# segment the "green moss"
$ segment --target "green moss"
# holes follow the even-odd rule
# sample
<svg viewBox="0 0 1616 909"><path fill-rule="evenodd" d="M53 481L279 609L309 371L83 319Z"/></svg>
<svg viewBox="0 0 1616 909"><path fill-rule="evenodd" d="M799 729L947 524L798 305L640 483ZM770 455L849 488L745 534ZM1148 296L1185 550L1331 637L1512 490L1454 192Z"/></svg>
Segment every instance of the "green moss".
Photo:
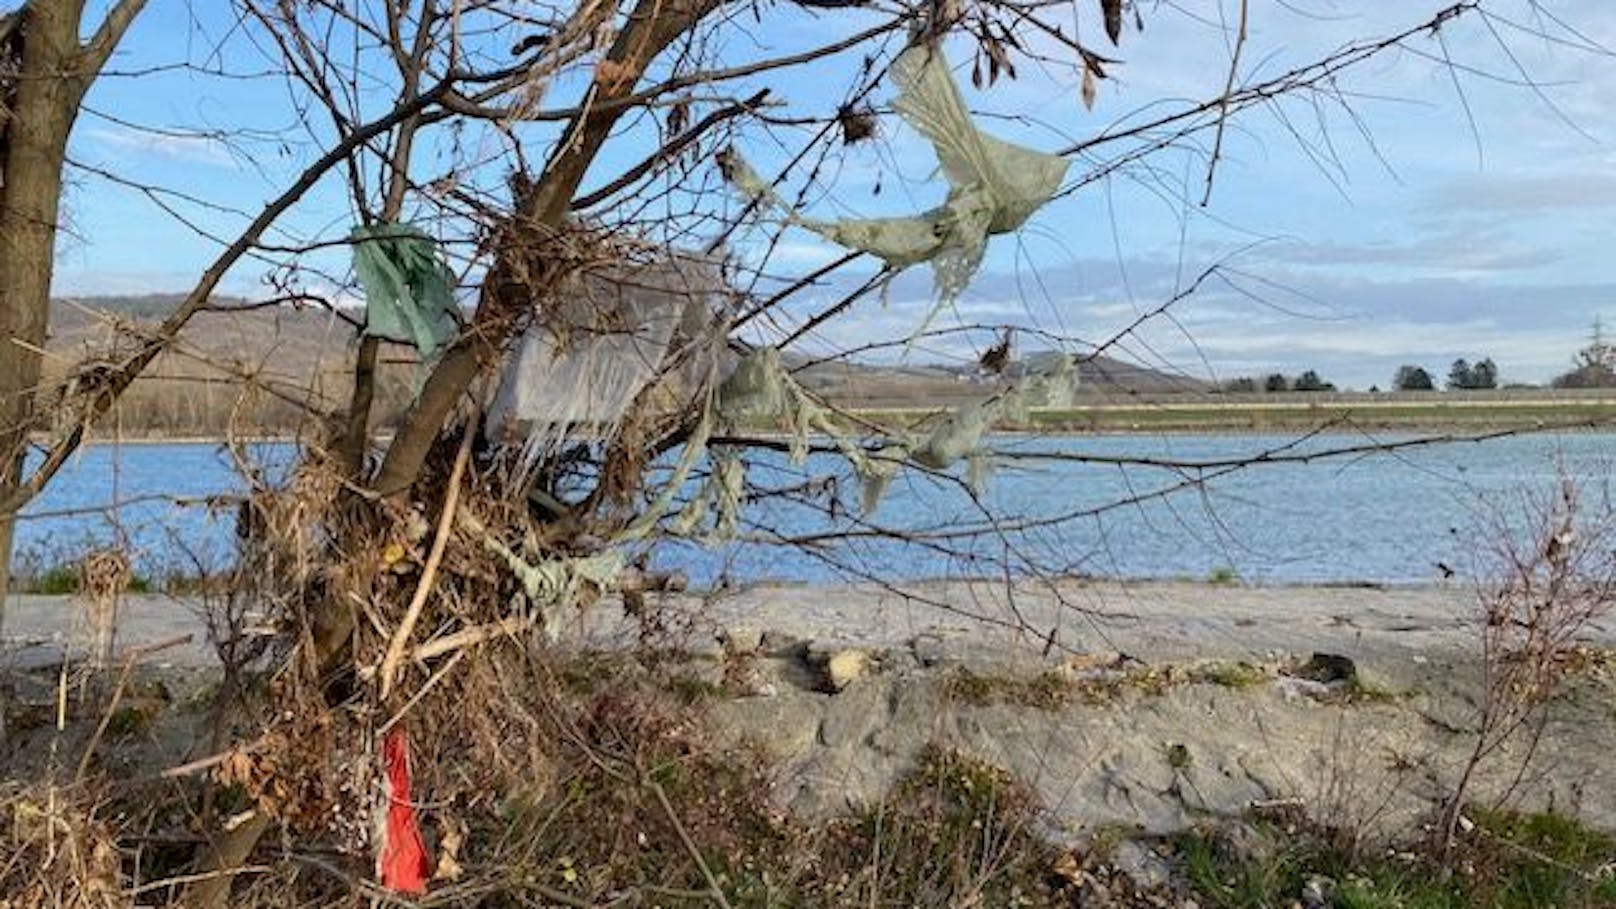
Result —
<svg viewBox="0 0 1616 909"><path fill-rule="evenodd" d="M668 689L684 706L691 706L713 700L725 694L723 686L690 674L679 673L672 676L667 680Z"/></svg>
<svg viewBox="0 0 1616 909"><path fill-rule="evenodd" d="M1136 666L1125 671L1098 672L1090 675L1074 675L1058 669L1047 670L1034 675L1016 674L990 675L959 666L943 679L943 692L958 701L975 706L1007 704L1043 709L1056 709L1077 702L1095 704L1109 703L1129 691L1157 697L1185 685L1211 684L1234 689L1254 688L1272 678L1272 670L1245 661L1214 661L1201 663Z"/></svg>
<svg viewBox="0 0 1616 909"><path fill-rule="evenodd" d="M1272 677L1270 672L1256 665L1243 661L1216 661L1198 668L1199 680L1227 688L1242 689L1254 687L1265 683Z"/></svg>
<svg viewBox="0 0 1616 909"><path fill-rule="evenodd" d="M1041 709L1053 709L1065 705L1083 691L1081 685L1057 670L1049 670L1033 675L986 675L960 666L943 679L943 690L946 695L958 701L976 706L987 706L995 704L1010 704Z"/></svg>
<svg viewBox="0 0 1616 909"><path fill-rule="evenodd" d="M151 728L158 711L152 707L127 705L120 708L112 714L107 725L107 734L114 738L124 738L140 734Z"/></svg>
<svg viewBox="0 0 1616 909"><path fill-rule="evenodd" d="M1352 704L1373 704L1394 703L1406 696L1407 692L1399 692L1364 680L1360 674L1354 674L1347 682L1341 694L1343 701Z"/></svg>

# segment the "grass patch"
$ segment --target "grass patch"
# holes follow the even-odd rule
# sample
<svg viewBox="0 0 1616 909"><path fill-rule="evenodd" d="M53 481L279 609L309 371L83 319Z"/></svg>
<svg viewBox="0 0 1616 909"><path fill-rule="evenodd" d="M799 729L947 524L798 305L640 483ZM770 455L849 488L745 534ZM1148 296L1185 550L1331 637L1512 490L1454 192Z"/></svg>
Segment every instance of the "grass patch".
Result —
<svg viewBox="0 0 1616 909"><path fill-rule="evenodd" d="M1036 837L1031 829L1037 806L1031 794L998 768L946 749L930 748L922 756L917 767L882 804L867 809L855 818L832 825L822 846L823 871L804 895L807 905L954 906L993 906L997 907L1075 905L1062 880L1050 875L1059 851Z"/></svg>
<svg viewBox="0 0 1616 909"><path fill-rule="evenodd" d="M1483 905L1495 909L1592 909L1616 905L1616 881L1609 866L1616 860L1616 841L1559 814L1477 814L1477 829L1463 844L1450 875L1405 852L1359 859L1331 847L1327 831L1257 826L1275 848L1256 856L1230 849L1213 834L1195 832L1176 837L1172 843L1188 881L1206 906L1222 909L1256 909L1303 904L1311 897L1337 909L1461 909Z"/></svg>
<svg viewBox="0 0 1616 909"><path fill-rule="evenodd" d="M1273 672L1251 663L1243 661L1215 661L1199 667L1199 680L1212 684L1234 689L1252 688L1263 684L1273 679Z"/></svg>
<svg viewBox="0 0 1616 909"><path fill-rule="evenodd" d="M987 674L960 666L945 676L942 682L944 695L973 707L1005 704L1041 709L1057 709L1073 703L1101 704L1112 701L1130 692L1159 696L1188 685L1209 684L1232 689L1253 688L1274 678L1273 669L1246 662L1217 660L1197 663L1134 666L1126 669L1103 669L1077 673L1054 668L1034 674Z"/></svg>

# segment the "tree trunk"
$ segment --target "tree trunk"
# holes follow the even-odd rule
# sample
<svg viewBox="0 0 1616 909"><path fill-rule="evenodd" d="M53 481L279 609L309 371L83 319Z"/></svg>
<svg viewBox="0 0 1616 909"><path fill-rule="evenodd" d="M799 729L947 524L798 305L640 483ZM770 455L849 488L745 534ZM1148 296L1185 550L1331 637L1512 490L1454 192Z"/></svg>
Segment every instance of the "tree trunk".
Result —
<svg viewBox="0 0 1616 909"><path fill-rule="evenodd" d="M600 68L596 72L598 96L570 121L562 134L572 138L556 144L533 193L519 202L511 220L543 229L559 230L583 176L623 115L634 107L622 103L632 96L650 62L720 4L721 0L639 0L605 58L615 67L616 77L603 81ZM483 284L473 327L449 346L427 379L420 394L407 413L385 455L373 488L383 496L405 492L417 479L432 446L452 412L482 370L497 361L516 322L511 309L530 304L532 288L546 286L555 275L540 275L517 279L513 273L520 273L501 248Z"/></svg>
<svg viewBox="0 0 1616 909"><path fill-rule="evenodd" d="M26 22L21 71L14 110L6 128L5 158L0 167L5 182L0 194L0 349L0 461L8 466L0 471L0 593L8 588L15 514L27 501L20 488L20 464L34 420L35 390L41 378L41 350L45 342L65 152L81 99L83 79L77 70L83 63L79 39L83 0L36 0L25 7ZM4 599L0 596L0 629L4 619Z"/></svg>

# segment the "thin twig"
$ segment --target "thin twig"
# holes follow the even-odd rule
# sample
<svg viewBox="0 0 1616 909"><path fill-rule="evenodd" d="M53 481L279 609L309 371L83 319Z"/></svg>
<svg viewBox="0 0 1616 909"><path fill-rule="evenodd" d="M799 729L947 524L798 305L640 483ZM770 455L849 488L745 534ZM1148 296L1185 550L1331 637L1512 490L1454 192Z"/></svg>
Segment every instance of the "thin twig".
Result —
<svg viewBox="0 0 1616 909"><path fill-rule="evenodd" d="M181 875L150 882L121 891L123 896L131 897L167 887L183 886L227 876L233 876L252 873L266 873L273 870L269 865L249 865L235 868Z"/></svg>
<svg viewBox="0 0 1616 909"><path fill-rule="evenodd" d="M1201 203L1203 207L1209 204L1212 193L1216 168L1222 154L1222 147L1228 115L1229 102L1237 76L1241 54L1248 37L1248 0L1241 0L1240 6L1238 30L1225 86L1221 98L1219 112L1211 155L1207 170L1204 193Z"/></svg>

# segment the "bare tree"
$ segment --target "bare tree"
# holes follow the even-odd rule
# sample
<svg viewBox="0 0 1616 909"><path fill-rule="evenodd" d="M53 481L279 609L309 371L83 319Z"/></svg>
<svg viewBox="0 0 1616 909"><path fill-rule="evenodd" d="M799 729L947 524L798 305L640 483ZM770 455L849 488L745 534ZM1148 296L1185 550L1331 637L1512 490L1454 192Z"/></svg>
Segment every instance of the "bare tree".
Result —
<svg viewBox="0 0 1616 909"><path fill-rule="evenodd" d="M825 559L858 576L827 544L881 540L978 565L986 543L996 570L1055 574L1070 565L1045 563L1021 549L1016 536L1053 531L1104 512L1090 505L1041 516L997 516L950 466L968 457L1070 458L1061 452L947 451L935 439L896 445L897 431L819 400L756 350L798 346L892 276L887 262L823 308L801 312L802 289L877 258L853 252L810 274L769 283L764 263L728 264L728 292L682 338L714 334L725 352L697 370L706 347L696 342L660 359L611 429L516 453L482 436L493 385L535 327L559 333L576 297L599 285L631 286L682 256L711 266L742 231L764 251L779 241L782 217L758 218L763 199L792 192L806 198L836 149L872 135L871 101L905 47L964 45L984 86L1032 62L1067 66L1091 88L1115 61L1071 32L1071 6L1050 1L899 5L813 0L775 7L692 0L564 4L541 15L528 4L490 0L291 3L237 0L254 36L285 72L319 153L221 251L177 309L136 338L132 353L79 386L78 420L50 440L40 466L0 495L8 515L55 477L100 415L176 340L231 270L250 257L269 262L286 295L299 295L302 276L331 268L329 250L364 247L407 228L477 299L440 350L426 348L426 375L390 442L380 444L373 415L380 350L386 338L373 311L350 364L350 395L338 405L302 402L315 428L289 490L255 490L285 570L257 579L285 622L284 720L361 737L388 728L451 675L452 663L423 680L418 668L464 644L529 630L543 618L498 613L514 594L572 602L630 581L580 573L633 544L702 527L737 533L741 502L785 498L842 523L824 534L746 523L759 538ZM1172 105L1069 144L1062 193L1110 178L1168 149L1203 147L1209 193L1230 119L1295 96L1310 106L1346 105L1334 81L1347 69L1428 36L1481 6L1475 0L1434 7L1397 28L1262 80L1242 80L1236 61L1205 98ZM884 524L862 509L859 494L812 475L779 487L747 480L743 453L819 451L843 459L876 495L898 469L966 492L974 517L907 529ZM191 905L225 905L232 877L268 829L294 818L263 806L209 843ZM719 36L808 8L833 23L829 35L793 52L726 52ZM1289 444L1234 462L1129 461L1167 472L1170 480L1130 501L1196 488L1234 469L1322 456ZM312 191L339 179L352 202L355 231L287 238L280 223ZM741 407L726 415L717 376L739 360L762 369L768 418L797 432L790 442L754 430ZM746 190L728 150L764 134L787 150L763 192ZM801 74L830 72L843 84L833 109L791 109L781 89ZM1114 45L1122 40L1124 3L1102 0L1078 20ZM986 428L1009 410L1004 389L940 421ZM1157 318L1223 273L1215 267L1140 321ZM991 342L1009 325L928 328L925 336L970 332ZM39 286L39 318L16 336L38 348L49 276ZM833 354L840 358L909 344L909 333ZM21 408L11 422L19 451L33 415ZM365 710L331 710L358 683ZM273 730L281 740L317 749L291 726ZM583 335L631 332L640 326L589 325ZM686 452L669 478L656 464L671 452ZM1044 341L1075 350L1079 339L1048 331ZM1115 337L1085 345L1094 354L1118 343ZM710 499L718 521L693 507ZM285 763L276 772L316 772Z"/></svg>
<svg viewBox="0 0 1616 909"><path fill-rule="evenodd" d="M0 20L0 131L0 304L0 436L0 623L8 590L15 515L27 501L19 486L28 436L34 425L35 393L41 377L41 355L45 341L67 144L85 93L145 5L145 0L118 0L98 24L86 20L84 0L29 0ZM90 25L95 29L87 42L80 37Z"/></svg>

